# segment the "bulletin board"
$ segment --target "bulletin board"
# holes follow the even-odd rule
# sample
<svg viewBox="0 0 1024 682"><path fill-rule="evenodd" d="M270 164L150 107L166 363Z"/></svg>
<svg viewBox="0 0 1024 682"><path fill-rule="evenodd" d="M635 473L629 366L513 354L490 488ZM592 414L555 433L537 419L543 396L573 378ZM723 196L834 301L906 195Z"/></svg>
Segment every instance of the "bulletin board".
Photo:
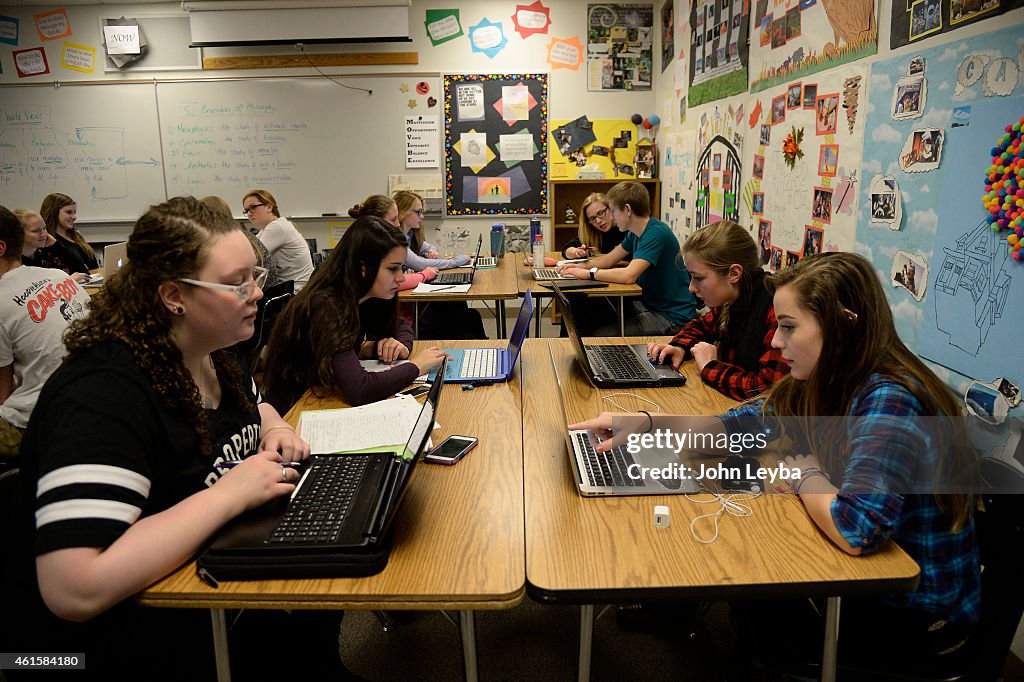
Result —
<svg viewBox="0 0 1024 682"><path fill-rule="evenodd" d="M751 114L742 121L749 142L744 158L745 180L740 201L741 224L752 225L763 261L771 271L778 271L809 255L829 251L855 251L858 211L857 196L861 180L859 176L866 118L867 66L851 64L767 90L751 98L748 106Z"/></svg>
<svg viewBox="0 0 1024 682"><path fill-rule="evenodd" d="M862 213L867 213L857 237L860 251L866 254L887 283L886 289L899 335L918 354L955 372L946 381L955 387L970 378L989 381L1000 375L1020 384L1021 373L1010 357L1021 341L1021 319L1016 309L1024 294L1024 265L1009 257L1008 240L1013 231L993 230L986 219L990 214L984 203L994 152L1010 127L1024 117L1024 75L1018 67L1020 26L1005 29L872 63L870 110L862 164L864 179L858 194Z"/></svg>
<svg viewBox="0 0 1024 682"><path fill-rule="evenodd" d="M982 2L975 0L908 0L906 5L894 1L892 6L890 42L890 48L894 50L907 44L916 42L924 38L937 36L1003 13L1011 9L1024 6L1024 0L986 0Z"/></svg>
<svg viewBox="0 0 1024 682"><path fill-rule="evenodd" d="M445 74L443 78L445 142L445 215L548 214L548 74Z"/></svg>

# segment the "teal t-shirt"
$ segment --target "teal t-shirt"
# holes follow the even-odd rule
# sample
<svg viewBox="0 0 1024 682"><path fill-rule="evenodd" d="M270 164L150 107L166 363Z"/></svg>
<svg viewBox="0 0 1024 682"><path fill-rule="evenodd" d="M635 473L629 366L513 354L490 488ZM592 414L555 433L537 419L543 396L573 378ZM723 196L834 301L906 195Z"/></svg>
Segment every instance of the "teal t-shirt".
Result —
<svg viewBox="0 0 1024 682"><path fill-rule="evenodd" d="M689 290L690 278L682 259L678 240L665 223L652 217L648 221L640 239L630 231L620 245L636 259L643 259L652 264L640 276L637 283L643 290L642 299L648 308L658 313L674 324L682 325L694 318L696 313L696 302Z"/></svg>

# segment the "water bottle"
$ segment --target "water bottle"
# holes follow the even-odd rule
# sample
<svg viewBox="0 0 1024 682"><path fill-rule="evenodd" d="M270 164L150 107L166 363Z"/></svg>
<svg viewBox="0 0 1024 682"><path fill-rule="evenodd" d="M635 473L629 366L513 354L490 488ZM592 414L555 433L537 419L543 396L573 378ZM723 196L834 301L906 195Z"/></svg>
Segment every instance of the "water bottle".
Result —
<svg viewBox="0 0 1024 682"><path fill-rule="evenodd" d="M504 255L505 247L505 223L492 224L492 231L490 235L490 251L492 256L496 258L500 258Z"/></svg>
<svg viewBox="0 0 1024 682"><path fill-rule="evenodd" d="M538 237L542 238L542 234L540 220L539 218L530 218L530 243L532 246Z"/></svg>
<svg viewBox="0 0 1024 682"><path fill-rule="evenodd" d="M532 250L534 267L544 267L545 265L544 259L545 253L544 243L542 234L538 233L538 234L532 243Z"/></svg>

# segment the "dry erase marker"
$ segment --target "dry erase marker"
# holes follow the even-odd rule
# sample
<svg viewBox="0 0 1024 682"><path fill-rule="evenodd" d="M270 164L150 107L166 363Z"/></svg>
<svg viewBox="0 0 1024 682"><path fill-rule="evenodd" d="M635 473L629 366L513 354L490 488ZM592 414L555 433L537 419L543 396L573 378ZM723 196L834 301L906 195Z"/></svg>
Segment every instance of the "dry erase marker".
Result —
<svg viewBox="0 0 1024 682"><path fill-rule="evenodd" d="M232 468L241 464L244 460L232 460L230 461L226 461L216 465L216 468ZM283 467L291 467L293 468L301 466L301 463L288 461L278 463Z"/></svg>

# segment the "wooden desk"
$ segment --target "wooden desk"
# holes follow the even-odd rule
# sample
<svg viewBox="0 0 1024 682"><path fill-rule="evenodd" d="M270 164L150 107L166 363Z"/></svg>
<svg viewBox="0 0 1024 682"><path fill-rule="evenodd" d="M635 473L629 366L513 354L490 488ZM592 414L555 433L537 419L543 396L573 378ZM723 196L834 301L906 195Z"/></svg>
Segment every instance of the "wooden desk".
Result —
<svg viewBox="0 0 1024 682"><path fill-rule="evenodd" d="M194 561L144 591L138 601L147 606L212 609L220 679L229 680L224 609L252 608L271 609L363 609L460 610L467 680L476 680L476 659L473 611L513 608L524 599L525 553L524 542L521 397L521 362L510 382L462 391L457 383L443 387L437 419L440 427L431 434L435 444L451 433L480 436L480 444L456 466L418 465L396 521L394 544L387 567L374 577L223 582L217 590L197 579ZM308 392L286 416L295 425L302 409L321 409L345 406L338 398L317 399ZM488 345L486 341L445 342L449 348Z"/></svg>
<svg viewBox="0 0 1024 682"><path fill-rule="evenodd" d="M743 518L722 515L717 542L701 545L691 537L690 520L712 510L680 496L589 498L579 496L562 433L564 426L551 357L558 364L569 423L595 416L600 412L616 410L600 397L615 391L593 389L578 368L567 340L529 339L524 346L521 362L530 370L524 378L524 448L527 590L538 601L582 604L579 679L588 679L594 603L623 602L668 598L723 599L822 595L829 597L823 670L834 667L839 595L881 594L915 589L919 574L918 565L893 542L868 557L853 557L839 550L816 528L796 495L767 494L749 503L754 516ZM657 403L665 413L718 414L735 403L702 383L692 361L683 365L688 381L684 388L628 389ZM672 526L660 530L652 526L653 505L669 506ZM620 396L615 399L626 408L656 411L653 407ZM710 527L703 527L702 537L710 536Z"/></svg>
<svg viewBox="0 0 1024 682"><path fill-rule="evenodd" d="M495 301L496 311L497 331L499 338L507 338L505 314L505 301L517 299L520 294L516 277L517 273L516 262L512 253L498 259L498 267L477 269L472 286L466 293L442 292L426 294L413 294L411 289L399 293L399 301L405 303L413 303L415 308L415 332L418 337L419 303L424 302L450 301L491 300ZM454 272L471 270L468 267L449 270Z"/></svg>
<svg viewBox="0 0 1024 682"><path fill-rule="evenodd" d="M541 298L554 296L552 288L540 285L543 284L533 278L534 265L526 265L526 253L510 254L515 257L517 282L520 296L524 296L526 291L530 291L535 300ZM584 293L590 297L600 297L619 298L619 307L620 335L624 335L624 297L642 296L642 288L636 284L607 283L606 287L590 289L574 290L573 293ZM538 305L538 309L535 316L535 336L540 338L540 322L542 305ZM563 257L560 252L550 252L548 256L559 259Z"/></svg>

